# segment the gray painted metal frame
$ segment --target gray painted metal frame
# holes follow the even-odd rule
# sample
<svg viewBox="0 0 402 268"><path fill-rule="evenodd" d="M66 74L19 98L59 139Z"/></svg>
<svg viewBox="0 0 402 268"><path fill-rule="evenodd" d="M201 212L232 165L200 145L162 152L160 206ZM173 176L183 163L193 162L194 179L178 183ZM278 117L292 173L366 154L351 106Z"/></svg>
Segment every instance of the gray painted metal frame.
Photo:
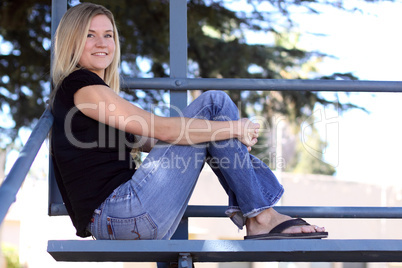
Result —
<svg viewBox="0 0 402 268"><path fill-rule="evenodd" d="M382 218L395 219L402 219L402 207L352 207L306 206L278 206L274 208L279 212L293 217L308 218L335 218L352 219L365 218L378 219ZM183 217L228 217L225 213L227 206L199 206L193 205L188 207Z"/></svg>
<svg viewBox="0 0 402 268"><path fill-rule="evenodd" d="M42 144L46 138L53 123L53 116L50 109L46 109L36 125L26 143L19 154L17 159L3 182L0 186L0 225L5 217L11 204L15 202L17 194Z"/></svg>
<svg viewBox="0 0 402 268"><path fill-rule="evenodd" d="M191 251L191 261L233 261L238 260L259 261L278 261L282 260L307 261L397 261L401 260L400 254L401 242L383 241L368 242L354 241L323 241L276 241L268 243L263 241L173 241L49 241L48 251L58 260L71 260L82 257L86 261L93 257L95 261L103 260L116 261L179 261L179 266L185 252ZM170 1L170 78L139 79L129 78L125 79L125 84L130 88L153 89L171 89L171 107L182 109L187 105L187 94L185 90L197 89L238 90L292 90L325 91L398 92L402 91L402 83L398 82L337 81L276 80L236 79L187 79L187 4L185 0ZM400 208L324 208L316 207L302 208L282 207L284 213L297 216L346 217L372 216L377 217L398 217L402 215ZM224 207L197 207L191 206L186 213L186 217L209 216L224 216ZM171 110L171 116L176 115L176 110ZM55 206L60 213L64 208Z"/></svg>
<svg viewBox="0 0 402 268"><path fill-rule="evenodd" d="M215 262L228 261L352 261L379 262L402 261L402 240L305 240L259 241L106 241L78 241L49 241L48 250L57 260L74 261L173 261L184 260L188 266L193 261L211 261ZM171 105L182 109L187 103L187 90L195 89L264 90L348 91L367 92L402 92L402 82L360 81L334 81L239 79L188 79L186 73L187 67L186 0L171 0L171 8L171 52L171 78L140 79L126 78L126 84L131 88L155 89L162 88L171 90ZM39 121L7 177L0 187L0 224L4 218L10 206L15 200L16 195L40 147L50 130L53 120L50 109L47 109ZM402 208L396 207L389 208L375 207L277 207L280 212L294 216L305 217L336 218L402 218ZM60 196L50 166L49 214L64 215ZM191 206L186 213L186 217L223 217L225 207ZM67 0L52 0L52 35L67 7ZM179 254L191 253L191 255L181 255ZM53 211L52 207L59 211Z"/></svg>
<svg viewBox="0 0 402 268"><path fill-rule="evenodd" d="M312 218L337 218L352 219L365 218L378 219L382 218L393 219L402 219L402 207L356 207L350 206L346 207L322 206L279 206L274 208L279 212L293 217ZM228 217L225 213L227 206L213 206L192 205L188 206L183 218L202 217ZM51 212L53 216L59 216L68 215L65 206L62 204L52 204L51 207L52 211Z"/></svg>
<svg viewBox="0 0 402 268"><path fill-rule="evenodd" d="M52 159L50 156L49 161L49 168L48 179L49 183L48 200L48 216L52 216L51 210L52 204L64 204L55 178L53 167ZM67 10L67 0L52 0L51 28L51 38L53 43L56 30L62 17ZM53 63L53 48L52 46L51 59L51 66Z"/></svg>
<svg viewBox="0 0 402 268"><path fill-rule="evenodd" d="M177 108L182 109L187 105L187 90L204 89L227 90L267 90L288 91L292 90L313 91L336 91L359 92L402 92L402 82L394 81L344 81L322 80L282 80L260 79L221 79L199 78L200 79L187 78L187 5L186 0L175 0L170 2L170 78L134 78L126 77L123 84L126 88L133 89L166 89L171 90L171 116L177 115ZM66 215L66 211L61 198L52 170L52 163L50 163L49 178L49 215L53 216L60 215ZM62 16L67 8L67 0L52 0L52 37ZM367 208L342 208L345 212L340 212L341 208L337 208L337 215L342 216L346 216L350 213L358 215L363 214L369 216L377 217L372 213L362 212ZM389 217L390 214L393 219L397 215L402 218L402 214L398 208L384 209L373 209L376 213L380 213L381 217ZM307 210L305 208L303 213L304 217L316 217L316 213L308 214L318 209L313 209Z"/></svg>
<svg viewBox="0 0 402 268"><path fill-rule="evenodd" d="M129 241L107 241L103 240L93 241L79 241L75 240L53 241L48 241L48 252L58 261L101 261L146 262L177 262L180 253L191 253L192 261L197 262L261 262L282 261L305 262L402 262L402 240L332 240L328 239L322 240L299 240L292 240L246 241L238 240L167 240L149 241L145 240Z"/></svg>
<svg viewBox="0 0 402 268"><path fill-rule="evenodd" d="M237 90L260 91L301 91L344 92L402 92L402 82L398 81L372 81L350 80L290 80L268 79L259 79L225 78L221 79L213 78L155 78L149 79L124 77L125 84L125 88L130 89L168 89L173 91L178 90L195 90L199 89L208 90Z"/></svg>
<svg viewBox="0 0 402 268"><path fill-rule="evenodd" d="M182 79L187 77L187 6L187 0L174 0L169 2L170 22L170 77L173 79L181 78ZM171 102L170 113L171 116L177 116L178 114L177 108L181 110L187 106L187 91L183 90L178 91L170 91L170 98Z"/></svg>

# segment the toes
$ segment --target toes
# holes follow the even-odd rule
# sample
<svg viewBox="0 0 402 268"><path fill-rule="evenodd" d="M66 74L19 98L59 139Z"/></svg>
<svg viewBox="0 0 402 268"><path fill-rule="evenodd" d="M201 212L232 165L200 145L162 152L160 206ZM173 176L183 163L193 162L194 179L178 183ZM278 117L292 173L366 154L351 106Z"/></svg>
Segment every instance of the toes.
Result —
<svg viewBox="0 0 402 268"><path fill-rule="evenodd" d="M325 228L324 227L314 226L315 232L325 232Z"/></svg>
<svg viewBox="0 0 402 268"><path fill-rule="evenodd" d="M324 227L320 227L315 225L312 227L314 228L314 232L325 232L325 228Z"/></svg>
<svg viewBox="0 0 402 268"><path fill-rule="evenodd" d="M304 226L294 226L289 228L283 231L285 232L282 233L309 233L320 232L324 232L325 230L325 228L316 226L314 225L306 225Z"/></svg>
<svg viewBox="0 0 402 268"><path fill-rule="evenodd" d="M316 232L315 227L313 226L301 226L301 231L304 233L311 233Z"/></svg>
<svg viewBox="0 0 402 268"><path fill-rule="evenodd" d="M282 232L285 233L289 233L293 234L300 233L310 233L315 232L313 226L309 226L305 225L307 226L294 226L287 229Z"/></svg>

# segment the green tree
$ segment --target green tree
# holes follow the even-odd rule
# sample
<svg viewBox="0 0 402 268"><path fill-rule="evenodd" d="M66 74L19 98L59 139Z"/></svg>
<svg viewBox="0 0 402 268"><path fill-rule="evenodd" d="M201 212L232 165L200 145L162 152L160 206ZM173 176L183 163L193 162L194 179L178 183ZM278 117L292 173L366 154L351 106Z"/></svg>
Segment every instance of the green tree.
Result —
<svg viewBox="0 0 402 268"><path fill-rule="evenodd" d="M291 163L287 166L286 170L296 173L312 174L316 174L333 175L336 171L334 167L329 164L325 162L323 153L326 149L327 145L321 138L316 128L315 129L313 125L310 129L310 133L304 133L305 140L302 141L298 140L296 151Z"/></svg>
<svg viewBox="0 0 402 268"><path fill-rule="evenodd" d="M19 259L18 251L15 248L3 245L0 248L0 252L1 250L4 255L5 261L5 267L10 268L19 268L24 267L20 264Z"/></svg>
<svg viewBox="0 0 402 268"><path fill-rule="evenodd" d="M331 5L337 8L343 8L344 1L297 0L289 1L234 0L230 2L220 0L188 0L188 44L189 70L192 77L213 78L217 77L232 78L276 78L285 79L290 78L285 73L311 59L320 55L293 47L280 42L272 45L251 45L246 43L245 32L250 31L275 34L279 37L282 33L291 32L293 24L290 11L292 7L303 7L310 12L315 13L315 5ZM44 110L50 89L49 76L50 64L50 43L51 0L1 0L0 5L0 101L2 113L9 113L14 125L6 127L0 125L2 141L14 141L21 127L31 127L36 121ZM93 2L105 5L114 12L121 35L123 61L122 70L123 75L155 77L164 77L169 75L169 1L143 0L99 0ZM231 96L235 102L243 101L242 110L243 116L248 113L247 106L257 104L265 110L265 115L269 117L276 113L287 114L291 120L298 120L304 113L306 107L312 107L317 102L324 104L331 103L316 93L310 92L279 92L275 93L247 92L232 92ZM129 91L124 94L125 97L146 107L145 103L159 105L163 103L163 92L151 91L146 95L141 91ZM250 12L230 10L227 4L241 4L252 8ZM150 69L144 74L139 67L139 58L150 61ZM270 11L259 11L259 4L267 4L271 6ZM252 72L250 66L258 67L260 72ZM291 78L301 78L295 75Z"/></svg>
<svg viewBox="0 0 402 268"><path fill-rule="evenodd" d="M2 1L0 5L0 34L2 37L2 49L0 55L0 103L3 112L5 106L9 107L14 126L9 128L1 128L2 134L8 136L12 140L18 135L18 130L22 127L30 127L43 112L45 107L45 99L49 93L50 50L50 1ZM3 51L6 46L8 51Z"/></svg>

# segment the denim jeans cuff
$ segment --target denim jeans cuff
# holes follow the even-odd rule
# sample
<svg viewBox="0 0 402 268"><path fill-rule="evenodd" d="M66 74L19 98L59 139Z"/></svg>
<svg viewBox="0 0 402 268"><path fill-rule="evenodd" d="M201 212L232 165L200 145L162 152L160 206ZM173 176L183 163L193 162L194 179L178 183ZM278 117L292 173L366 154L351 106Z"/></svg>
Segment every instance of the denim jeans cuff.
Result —
<svg viewBox="0 0 402 268"><path fill-rule="evenodd" d="M242 230L244 225L245 225L246 221L247 218L243 216L243 214L239 208L240 207L229 207L225 212L225 213L240 230Z"/></svg>
<svg viewBox="0 0 402 268"><path fill-rule="evenodd" d="M245 214L244 217L248 218L252 218L255 217L263 211L267 209L271 208L271 206L265 206L267 207L263 207L261 208L255 209Z"/></svg>

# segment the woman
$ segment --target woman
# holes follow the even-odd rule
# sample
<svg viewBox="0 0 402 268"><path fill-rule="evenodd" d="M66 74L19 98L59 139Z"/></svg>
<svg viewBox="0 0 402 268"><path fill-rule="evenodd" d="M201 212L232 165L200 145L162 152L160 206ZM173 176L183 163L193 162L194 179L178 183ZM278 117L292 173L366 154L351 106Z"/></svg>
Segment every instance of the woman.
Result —
<svg viewBox="0 0 402 268"><path fill-rule="evenodd" d="M272 208L282 195L283 189L269 168L248 152L257 141L259 125L245 119L239 119L237 108L227 95L218 91L210 91L201 95L183 111L183 116L170 118L160 117L147 112L119 97L119 79L118 70L120 55L118 34L112 13L102 6L85 3L69 9L62 19L56 33L52 71L54 87L52 107L55 118L52 135L52 151L56 178L66 207L79 236L86 237L91 235L98 239L169 239L176 229L186 207L201 170L206 161L210 164L228 195L229 205L226 213L241 230L245 224L247 231L246 239L321 238L328 236L323 227L313 226L300 219L294 219L278 213ZM131 159L130 151L134 145L150 153L137 170ZM159 140L152 150L153 140Z"/></svg>

